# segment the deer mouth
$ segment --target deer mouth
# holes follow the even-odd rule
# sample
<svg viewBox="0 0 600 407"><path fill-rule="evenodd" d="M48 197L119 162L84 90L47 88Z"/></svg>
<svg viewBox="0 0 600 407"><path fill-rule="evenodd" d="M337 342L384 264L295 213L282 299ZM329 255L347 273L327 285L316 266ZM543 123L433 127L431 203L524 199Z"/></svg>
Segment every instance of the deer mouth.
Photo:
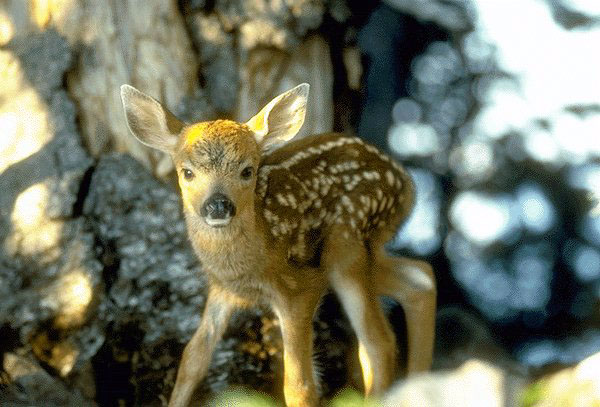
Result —
<svg viewBox="0 0 600 407"><path fill-rule="evenodd" d="M232 217L224 218L213 218L205 217L204 220L206 224L214 228L222 228L228 225L231 221Z"/></svg>

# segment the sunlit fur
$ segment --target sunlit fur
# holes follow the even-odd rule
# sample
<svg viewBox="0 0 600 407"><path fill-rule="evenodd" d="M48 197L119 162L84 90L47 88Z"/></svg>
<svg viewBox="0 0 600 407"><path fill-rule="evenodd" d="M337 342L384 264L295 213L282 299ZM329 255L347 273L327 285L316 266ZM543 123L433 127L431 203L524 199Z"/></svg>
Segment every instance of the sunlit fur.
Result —
<svg viewBox="0 0 600 407"><path fill-rule="evenodd" d="M358 338L365 392L368 396L382 394L396 378L396 340L377 298L385 295L397 300L405 310L407 330L407 372L414 373L428 369L432 358L436 297L434 272L427 263L402 257L391 257L384 251L384 244L392 238L414 204L414 187L409 175L399 164L358 138L333 133L311 136L272 148L278 141L291 139L302 124L308 86L301 85L274 99L259 115L267 114L268 120L252 120L245 124L224 120L186 125L177 122L158 102L129 87L121 89L129 127L141 142L170 153L177 168L189 238L209 281L209 292L200 326L185 348L169 406L185 406L190 402L194 389L207 373L212 354L234 309L259 303L271 307L280 321L284 352L284 393L286 404L291 407L316 407L320 402L314 373L312 320L319 302L329 286L338 295ZM215 192L225 194L237 208L229 224L219 228L208 225L199 213L203 203ZM241 172L248 166L253 167L252 176L245 180ZM262 130L272 124L275 132L259 131L252 124L258 122ZM191 171L194 176L186 180L184 169Z"/></svg>
<svg viewBox="0 0 600 407"><path fill-rule="evenodd" d="M252 134L246 125L226 120L219 120L211 122L203 122L184 128L174 155L186 216L189 222L194 222L194 229L199 228L204 232L214 232L214 237L226 239L240 232L243 223L254 216L254 199L253 194L256 184L256 174L260 158L259 147ZM216 229L197 221L199 209L209 196L217 192L221 192L230 198L236 204L237 212L229 228ZM252 177L248 180L241 178L241 172L248 166L252 167ZM191 170L194 175L193 180L185 180L183 169Z"/></svg>

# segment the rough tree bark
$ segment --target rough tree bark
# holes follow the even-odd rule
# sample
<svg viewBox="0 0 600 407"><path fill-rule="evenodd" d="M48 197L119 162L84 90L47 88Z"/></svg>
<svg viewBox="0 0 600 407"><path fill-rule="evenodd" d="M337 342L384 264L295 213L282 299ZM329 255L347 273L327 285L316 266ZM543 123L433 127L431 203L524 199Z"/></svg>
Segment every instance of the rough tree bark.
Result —
<svg viewBox="0 0 600 407"><path fill-rule="evenodd" d="M75 61L67 75L68 90L78 106L81 130L85 145L92 156L97 157L103 152L110 151L127 152L160 175L166 174L172 167L168 158L153 151L137 142L128 132L122 113L119 91L120 84L129 83L159 99L175 111L185 94L191 94L197 87L198 63L175 0L131 0L121 1L65 0L61 1L33 0L29 2L7 1L5 5L5 15L0 22L1 30L0 41L7 42L13 36L23 36L32 31L52 27L65 36L74 52Z"/></svg>

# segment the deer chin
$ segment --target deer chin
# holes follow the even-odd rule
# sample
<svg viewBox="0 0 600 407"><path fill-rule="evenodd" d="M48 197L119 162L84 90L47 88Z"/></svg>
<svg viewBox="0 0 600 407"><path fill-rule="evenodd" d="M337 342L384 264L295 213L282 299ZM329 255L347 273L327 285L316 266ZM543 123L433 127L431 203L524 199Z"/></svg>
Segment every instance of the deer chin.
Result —
<svg viewBox="0 0 600 407"><path fill-rule="evenodd" d="M232 217L227 218L223 219L214 219L206 217L204 220L207 225L214 228L222 228L230 224L232 219Z"/></svg>

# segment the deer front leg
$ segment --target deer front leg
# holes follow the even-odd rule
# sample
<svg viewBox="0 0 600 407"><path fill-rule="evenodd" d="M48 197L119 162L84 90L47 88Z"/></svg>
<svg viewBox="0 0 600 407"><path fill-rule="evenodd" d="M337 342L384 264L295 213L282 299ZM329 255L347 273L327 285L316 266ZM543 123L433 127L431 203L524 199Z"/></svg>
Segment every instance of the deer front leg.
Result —
<svg viewBox="0 0 600 407"><path fill-rule="evenodd" d="M209 367L214 349L216 345L220 340L227 326L228 321L233 309L233 305L225 301L219 300L217 293L210 291L208 296L200 325L190 341L185 347L178 371L175 386L169 402L169 407L184 407L188 405L195 389L199 383L204 377Z"/></svg>
<svg viewBox="0 0 600 407"><path fill-rule="evenodd" d="M404 311L407 329L407 373L410 374L428 370L432 364L435 330L436 302L436 290L435 277L431 266L426 262L403 257L399 258L386 257L378 259L377 270L377 287L380 294L391 297L400 303Z"/></svg>
<svg viewBox="0 0 600 407"><path fill-rule="evenodd" d="M308 302L304 299L297 299L294 304L288 304L275 310L280 321L284 352L283 358L284 362L284 394L286 405L290 407L314 407L318 405L318 397L312 362L313 346L313 339L312 320L318 299Z"/></svg>

